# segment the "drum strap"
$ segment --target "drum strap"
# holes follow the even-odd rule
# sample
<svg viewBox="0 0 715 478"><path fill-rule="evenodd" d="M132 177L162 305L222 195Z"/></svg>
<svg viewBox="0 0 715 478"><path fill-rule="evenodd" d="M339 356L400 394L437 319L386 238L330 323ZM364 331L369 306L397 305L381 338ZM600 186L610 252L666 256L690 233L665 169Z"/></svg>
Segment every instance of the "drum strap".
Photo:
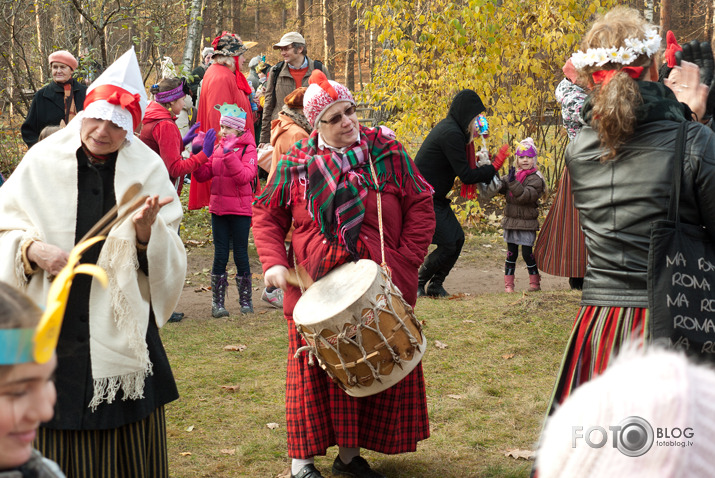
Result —
<svg viewBox="0 0 715 478"><path fill-rule="evenodd" d="M380 193L378 178L376 174L373 162L371 155L368 160L371 172L377 191L377 203L378 221L381 249L381 266L391 280L391 271L388 266L385 259L384 238L381 197L381 191Z"/></svg>

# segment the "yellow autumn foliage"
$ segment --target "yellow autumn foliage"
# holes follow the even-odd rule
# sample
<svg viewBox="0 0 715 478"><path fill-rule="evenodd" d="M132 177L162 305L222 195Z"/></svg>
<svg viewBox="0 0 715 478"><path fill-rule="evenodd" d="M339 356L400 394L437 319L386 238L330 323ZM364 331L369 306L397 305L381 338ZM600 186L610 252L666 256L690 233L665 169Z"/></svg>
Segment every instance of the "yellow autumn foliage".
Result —
<svg viewBox="0 0 715 478"><path fill-rule="evenodd" d="M465 87L475 90L485 103L490 127L490 149L494 150L502 143L512 144L528 136L533 137L539 150L541 167L551 187L561 174L563 153L567 140L561 124L560 109L554 98L554 89L563 76L561 69L565 61L578 47L581 37L597 13L603 13L616 4L615 0L541 0L537 2L522 0L388 0L365 12L365 22L377 33L382 48L371 83L361 92L362 100L387 113L387 125L394 129L411 154L415 153L433 126L446 115L453 96Z"/></svg>

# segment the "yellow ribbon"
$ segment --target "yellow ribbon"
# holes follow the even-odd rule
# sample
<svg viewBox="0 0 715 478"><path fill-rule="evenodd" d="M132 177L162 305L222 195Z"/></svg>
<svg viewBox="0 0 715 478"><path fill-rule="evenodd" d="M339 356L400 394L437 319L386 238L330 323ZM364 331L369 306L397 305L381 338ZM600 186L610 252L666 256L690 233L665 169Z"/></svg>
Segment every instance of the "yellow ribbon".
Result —
<svg viewBox="0 0 715 478"><path fill-rule="evenodd" d="M106 238L103 236L96 236L77 244L70 252L67 264L53 280L49 292L45 311L37 327L33 338L34 346L34 362L39 363L45 363L51 359L56 348L73 278L77 274L85 274L93 276L106 288L108 281L106 273L100 266L92 264L79 264L80 257L88 248Z"/></svg>

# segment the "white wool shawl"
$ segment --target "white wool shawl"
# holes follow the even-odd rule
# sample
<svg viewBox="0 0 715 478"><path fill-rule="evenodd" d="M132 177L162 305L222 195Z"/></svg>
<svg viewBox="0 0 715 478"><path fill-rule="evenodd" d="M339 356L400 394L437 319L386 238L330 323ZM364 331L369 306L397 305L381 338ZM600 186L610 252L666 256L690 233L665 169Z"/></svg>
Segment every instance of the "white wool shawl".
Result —
<svg viewBox="0 0 715 478"><path fill-rule="evenodd" d="M99 256L98 265L105 269L109 278L109 286L104 289L96 279L92 280L89 302L90 357L94 391L90 407L94 409L104 401L111 403L121 388L124 399L143 399L145 378L153 372L145 340L151 305L159 328L166 322L178 302L186 274L186 253L177 231L182 215L182 208L162 159L139 140L120 148L116 163L114 186L117 203L132 183L142 184L141 194L158 194L160 198L170 196L175 200L161 209L153 225L147 251L149 276L139 269L136 246L136 232L130 215L111 230ZM55 245L68 252L74 246L78 195L76 151L82 146L79 133L82 117L81 112L67 126L31 148L8 180L0 189L0 279L24 291L40 306L44 307L50 285L46 272L41 270L28 278L23 271L22 244L32 239Z"/></svg>

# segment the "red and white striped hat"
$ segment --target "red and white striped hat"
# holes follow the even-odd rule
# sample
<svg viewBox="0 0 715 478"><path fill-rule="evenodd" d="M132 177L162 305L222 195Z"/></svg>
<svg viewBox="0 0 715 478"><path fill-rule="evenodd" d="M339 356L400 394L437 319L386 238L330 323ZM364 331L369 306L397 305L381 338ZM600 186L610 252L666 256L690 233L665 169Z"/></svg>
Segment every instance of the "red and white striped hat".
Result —
<svg viewBox="0 0 715 478"><path fill-rule="evenodd" d="M354 98L348 88L341 84L335 81L329 80L321 70L315 69L310 76L309 85L305 93L303 103L303 111L305 116L314 128L328 107L335 103L344 102L355 104Z"/></svg>

